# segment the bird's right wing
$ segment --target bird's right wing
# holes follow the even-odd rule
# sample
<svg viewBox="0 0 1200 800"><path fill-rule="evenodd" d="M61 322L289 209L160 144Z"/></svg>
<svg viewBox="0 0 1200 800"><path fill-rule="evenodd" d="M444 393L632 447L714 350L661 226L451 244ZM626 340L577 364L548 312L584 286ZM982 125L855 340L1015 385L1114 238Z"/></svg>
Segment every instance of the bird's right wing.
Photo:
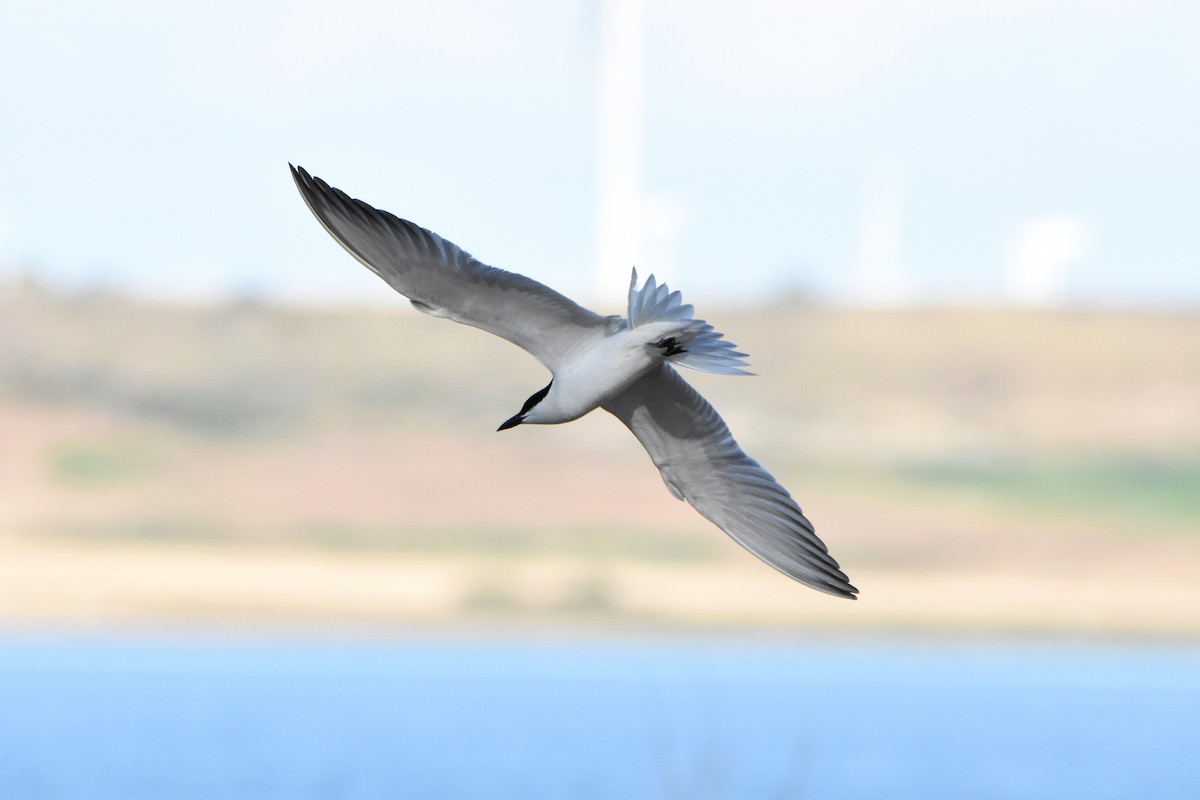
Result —
<svg viewBox="0 0 1200 800"><path fill-rule="evenodd" d="M790 494L762 467L741 450L716 410L670 366L662 363L604 406L631 430L647 450L673 495L685 500L754 555L790 577L822 592L853 599L858 591L850 583Z"/></svg>
<svg viewBox="0 0 1200 800"><path fill-rule="evenodd" d="M420 310L485 330L523 347L554 372L566 353L581 341L602 335L611 322L530 278L485 265L460 248L432 232L357 200L293 165L291 173L302 196L322 225L344 248Z"/></svg>

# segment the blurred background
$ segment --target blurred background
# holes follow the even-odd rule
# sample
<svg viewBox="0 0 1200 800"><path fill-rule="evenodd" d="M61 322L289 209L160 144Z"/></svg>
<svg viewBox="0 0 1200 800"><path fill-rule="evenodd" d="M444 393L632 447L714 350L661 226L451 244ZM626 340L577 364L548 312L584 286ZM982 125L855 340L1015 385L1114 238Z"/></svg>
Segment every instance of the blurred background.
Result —
<svg viewBox="0 0 1200 800"><path fill-rule="evenodd" d="M1063 797L1200 797L1200 771L1184 751L1200 708L1200 406L1200 105L1200 10L1175 2L1021 2L679 3L663 0L570 2L49 4L0 10L0 556L0 762L4 797ZM493 433L548 376L534 359L493 336L422 316L335 245L303 205L285 168L289 160L366 201L441 233L488 263L530 275L606 313L622 313L630 266L658 275L749 354L758 378L687 377L719 408L743 446L790 489L863 595L854 604L819 595L772 572L668 493L638 442L604 413L564 426Z"/></svg>

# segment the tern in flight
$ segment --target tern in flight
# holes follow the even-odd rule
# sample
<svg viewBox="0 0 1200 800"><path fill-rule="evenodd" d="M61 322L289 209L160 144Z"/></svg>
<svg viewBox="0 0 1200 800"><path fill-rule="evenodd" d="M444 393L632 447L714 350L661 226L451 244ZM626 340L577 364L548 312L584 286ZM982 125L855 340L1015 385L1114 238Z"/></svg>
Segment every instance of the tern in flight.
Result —
<svg viewBox="0 0 1200 800"><path fill-rule="evenodd" d="M556 424L572 421L601 407L626 425L646 449L670 492L693 507L758 558L788 576L824 593L854 599L857 593L792 497L766 470L742 451L716 410L674 370L678 366L719 374L747 374L745 356L703 320L694 318L692 307L652 276L639 288L635 269L628 292L628 317L598 315L528 277L491 267L435 233L362 202L293 166L291 175L310 209L335 241L422 312L479 328L519 345L552 372L551 382L530 396L516 414L498 426L503 431L524 424Z"/></svg>

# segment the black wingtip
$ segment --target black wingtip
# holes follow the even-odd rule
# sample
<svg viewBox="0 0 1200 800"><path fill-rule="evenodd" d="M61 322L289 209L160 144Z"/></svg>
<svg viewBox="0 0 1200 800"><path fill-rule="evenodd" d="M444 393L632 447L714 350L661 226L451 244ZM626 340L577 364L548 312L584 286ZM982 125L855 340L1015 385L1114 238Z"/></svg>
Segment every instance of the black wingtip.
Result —
<svg viewBox="0 0 1200 800"><path fill-rule="evenodd" d="M834 586L837 595L852 600L858 600L859 589L847 582Z"/></svg>
<svg viewBox="0 0 1200 800"><path fill-rule="evenodd" d="M313 178L309 172L304 167L293 164L289 162L290 171L297 186L303 190L318 184L318 179Z"/></svg>
<svg viewBox="0 0 1200 800"><path fill-rule="evenodd" d="M310 178L307 172L301 167L296 166L289 162L289 169L296 186L300 189L303 194L306 187L306 183Z"/></svg>
<svg viewBox="0 0 1200 800"><path fill-rule="evenodd" d="M304 168L293 164L289 161L289 170L294 181L298 187L302 187L306 181L310 179L309 175Z"/></svg>
<svg viewBox="0 0 1200 800"><path fill-rule="evenodd" d="M793 575L788 576L812 588L835 597L851 600L858 600L859 589L845 581L834 582L822 579L813 580Z"/></svg>

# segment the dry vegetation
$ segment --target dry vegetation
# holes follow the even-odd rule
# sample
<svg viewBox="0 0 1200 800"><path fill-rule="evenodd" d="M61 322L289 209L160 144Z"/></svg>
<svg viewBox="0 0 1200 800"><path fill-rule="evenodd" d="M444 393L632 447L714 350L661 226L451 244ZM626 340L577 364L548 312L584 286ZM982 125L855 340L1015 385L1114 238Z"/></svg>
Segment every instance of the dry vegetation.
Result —
<svg viewBox="0 0 1200 800"><path fill-rule="evenodd" d="M539 364L500 340L407 311L278 309L248 303L217 309L162 308L99 295L63 299L25 285L0 296L0 620L20 624L241 619L295 623L485 623L497 620L760 626L882 627L1200 633L1200 318L1193 314L963 310L856 311L800 307L706 314L752 355L758 379L689 376L716 403L745 447L790 487L864 594L857 604L823 597L772 573L667 493L635 439L602 412L569 426L493 432L546 377Z"/></svg>

